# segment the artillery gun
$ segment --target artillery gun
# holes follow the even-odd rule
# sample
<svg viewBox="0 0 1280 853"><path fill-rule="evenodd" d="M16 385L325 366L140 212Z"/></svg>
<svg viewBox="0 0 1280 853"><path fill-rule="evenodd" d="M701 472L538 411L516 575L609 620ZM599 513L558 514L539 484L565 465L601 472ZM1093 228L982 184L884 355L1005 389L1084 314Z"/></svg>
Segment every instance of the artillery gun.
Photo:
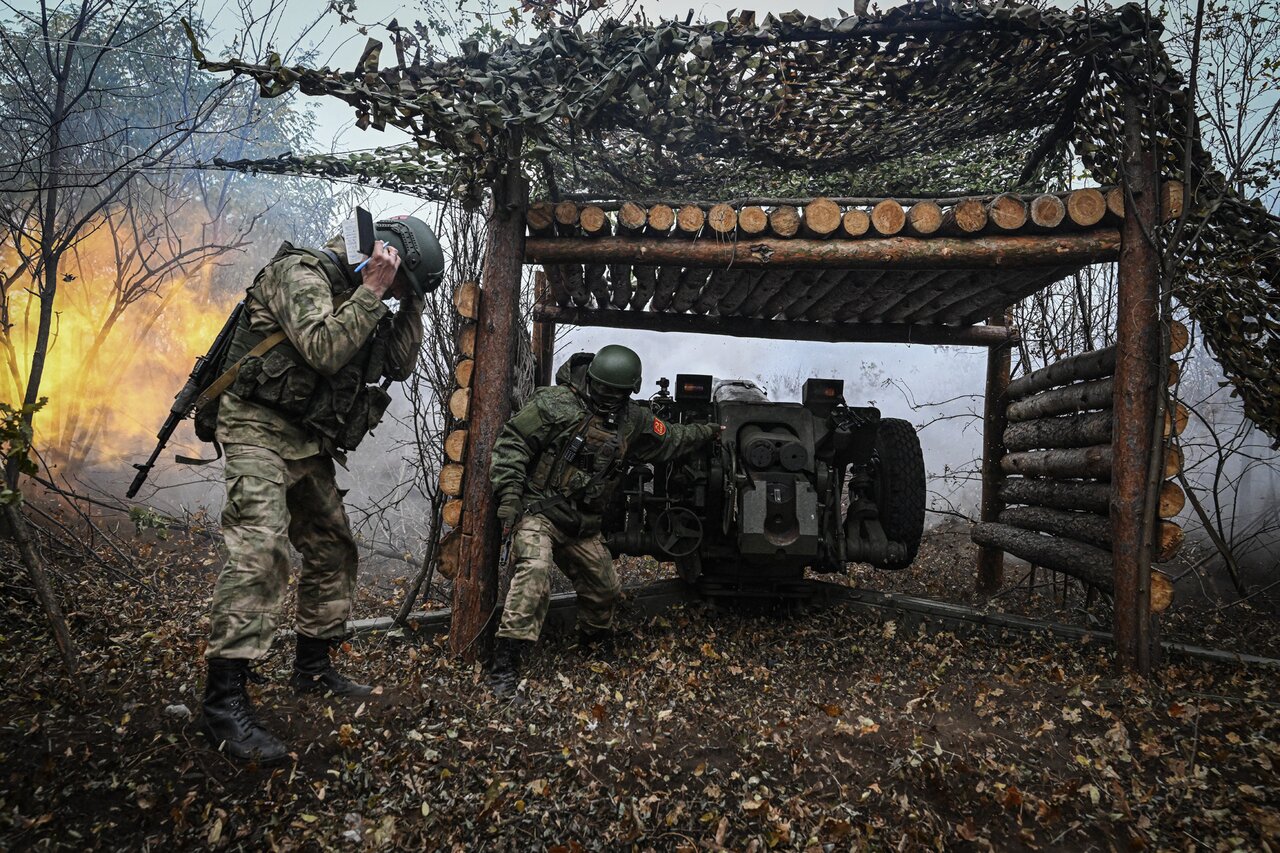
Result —
<svg viewBox="0 0 1280 853"><path fill-rule="evenodd" d="M772 402L758 385L746 380L714 381L710 375L681 374L676 377L674 395L666 378L658 380L659 391L645 403L658 417L680 423L717 423L723 426L721 441L706 452L674 462L637 465L628 472L604 516L604 535L614 554L647 555L674 563L683 578L707 594L773 597L804 593L804 569L844 573L849 563L867 563L882 569L906 569L916 556L923 528L925 489L923 458L915 431L907 421L881 418L878 408L846 405L841 380L808 379L800 403Z"/></svg>

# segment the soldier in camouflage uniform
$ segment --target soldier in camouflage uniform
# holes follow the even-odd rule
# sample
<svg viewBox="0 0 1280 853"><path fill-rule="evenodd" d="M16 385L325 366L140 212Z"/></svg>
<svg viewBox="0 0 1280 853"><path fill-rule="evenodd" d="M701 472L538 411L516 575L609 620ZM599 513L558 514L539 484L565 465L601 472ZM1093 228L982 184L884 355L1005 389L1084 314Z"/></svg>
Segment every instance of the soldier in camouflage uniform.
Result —
<svg viewBox="0 0 1280 853"><path fill-rule="evenodd" d="M626 462L667 461L690 453L719 436L717 424L682 425L666 423L629 399L641 386L641 363L637 354L625 347L610 344L594 355L579 352L558 370L556 386L538 389L528 403L505 425L492 450L490 476L505 537L512 536L513 578L505 601L489 683L496 697L507 698L516 690L521 656L537 639L549 607L551 570L558 565L577 590L580 635L584 646L602 643L611 647L614 611L622 590L601 532L601 512L623 476Z"/></svg>
<svg viewBox="0 0 1280 853"><path fill-rule="evenodd" d="M221 522L229 559L215 586L206 656L209 669L201 723L212 743L233 757L268 762L283 759L287 748L255 719L245 685L251 663L268 654L289 580L291 541L303 558L297 593L296 656L291 685L297 691L360 697L372 690L337 673L330 659L330 646L344 636L356 582L357 550L336 482L334 465L376 424L390 399L385 385L411 375L422 340L423 296L439 284L444 260L432 231L418 219L399 218L378 222L375 253L358 275L339 235L320 251L295 248L287 243L253 281L224 365L236 378L216 400L216 439L225 447L227 498ZM384 299L398 298L400 308L392 318Z"/></svg>

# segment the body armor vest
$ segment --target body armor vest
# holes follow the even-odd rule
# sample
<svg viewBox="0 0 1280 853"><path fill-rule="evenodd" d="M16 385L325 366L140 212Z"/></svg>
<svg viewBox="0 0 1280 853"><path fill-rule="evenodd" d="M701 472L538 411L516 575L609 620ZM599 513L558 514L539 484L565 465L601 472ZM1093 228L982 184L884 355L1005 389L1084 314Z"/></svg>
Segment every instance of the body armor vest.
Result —
<svg viewBox="0 0 1280 853"><path fill-rule="evenodd" d="M323 450L331 455L354 449L381 419L391 399L385 388L389 381L380 385L386 365L391 319L385 316L355 356L332 376L325 376L311 367L287 339L259 356L245 358L228 393L278 412L319 438ZM255 298L254 289L260 278L274 263L290 255L302 255L321 270L330 286L335 308L353 293L357 283L328 252L296 248L286 242L247 290L246 305ZM225 370L237 362L267 336L250 329L250 310L243 311L220 369ZM197 415L197 433L208 432L210 441L216 427L217 405L207 405Z"/></svg>
<svg viewBox="0 0 1280 853"><path fill-rule="evenodd" d="M571 534L578 534L579 507L593 514L601 513L618 481L617 473L625 456L629 442L625 428L625 412L611 420L588 411L575 428L562 433L563 440L552 442L541 454L534 468L530 484L536 492L548 497L533 500L525 509L527 513L544 515L560 528Z"/></svg>

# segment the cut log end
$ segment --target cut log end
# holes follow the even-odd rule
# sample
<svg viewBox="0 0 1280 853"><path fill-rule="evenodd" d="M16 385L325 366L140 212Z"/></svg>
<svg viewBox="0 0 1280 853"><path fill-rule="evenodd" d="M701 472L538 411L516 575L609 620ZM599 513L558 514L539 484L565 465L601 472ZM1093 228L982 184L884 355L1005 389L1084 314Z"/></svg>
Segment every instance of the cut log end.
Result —
<svg viewBox="0 0 1280 853"><path fill-rule="evenodd" d="M986 209L989 224L992 229L998 232L1016 231L1024 226L1027 220L1027 211L1026 204L1020 199L1011 195L1005 194L997 197L987 204Z"/></svg>
<svg viewBox="0 0 1280 853"><path fill-rule="evenodd" d="M679 234L690 237L695 236L704 228L706 213L698 205L684 205L679 210L676 216L676 226Z"/></svg>
<svg viewBox="0 0 1280 853"><path fill-rule="evenodd" d="M1171 604L1174 597L1174 592L1172 580L1169 576L1160 571L1152 570L1150 584L1150 609L1152 613L1163 613Z"/></svg>
<svg viewBox="0 0 1280 853"><path fill-rule="evenodd" d="M466 388L458 388L451 394L449 402L449 410L452 416L458 421L466 421L469 413L470 397L470 389Z"/></svg>
<svg viewBox="0 0 1280 853"><path fill-rule="evenodd" d="M1158 514L1160 518L1165 519L1176 517L1185 508L1186 498L1184 491L1177 483L1167 481L1162 484L1158 502Z"/></svg>
<svg viewBox="0 0 1280 853"><path fill-rule="evenodd" d="M743 235L754 236L765 233L769 226L769 219L768 214L761 206L746 206L738 213L738 226Z"/></svg>
<svg viewBox="0 0 1280 853"><path fill-rule="evenodd" d="M1097 188L1087 188L1074 191L1067 195L1065 201L1068 220L1078 227L1091 227L1100 222L1107 211L1106 199Z"/></svg>
<svg viewBox="0 0 1280 853"><path fill-rule="evenodd" d="M445 440L444 448L446 456L450 461L459 463L463 462L469 433L467 429L455 429L449 433Z"/></svg>
<svg viewBox="0 0 1280 853"><path fill-rule="evenodd" d="M610 234L609 220L604 210L597 206L592 205L583 208L580 215L579 223L582 230L587 236L602 236Z"/></svg>
<svg viewBox="0 0 1280 853"><path fill-rule="evenodd" d="M727 204L721 203L713 206L708 214L707 225L715 234L726 235L735 230L737 226L737 214L733 207Z"/></svg>
<svg viewBox="0 0 1280 853"><path fill-rule="evenodd" d="M907 214L907 221L906 228L910 233L920 236L928 236L936 233L941 228L943 215L940 207L934 201L921 201L911 206Z"/></svg>
<svg viewBox="0 0 1280 853"><path fill-rule="evenodd" d="M884 199L875 205L870 216L871 224L877 233L884 236L894 236L901 232L906 224L906 212L900 203L893 199Z"/></svg>
<svg viewBox="0 0 1280 853"><path fill-rule="evenodd" d="M804 207L802 225L805 234L812 237L823 238L831 236L841 226L842 214L839 206L829 199L820 197L812 201Z"/></svg>
<svg viewBox="0 0 1280 853"><path fill-rule="evenodd" d="M462 359L456 364L454 372L455 380L459 388L470 388L475 364L474 359Z"/></svg>
<svg viewBox="0 0 1280 853"><path fill-rule="evenodd" d="M844 235L850 237L860 237L867 234L871 224L869 215L864 211L856 208L845 212L842 218L841 228Z"/></svg>
<svg viewBox="0 0 1280 853"><path fill-rule="evenodd" d="M474 323L465 324L459 331L457 341L459 354L465 357L473 357L475 351L476 327Z"/></svg>
<svg viewBox="0 0 1280 853"><path fill-rule="evenodd" d="M647 216L647 232L652 235L664 235L670 232L675 222L675 211L669 206L665 204L656 204L649 208Z"/></svg>
<svg viewBox="0 0 1280 853"><path fill-rule="evenodd" d="M458 314L467 320L474 320L478 317L480 290L478 283L474 281L467 281L460 284L454 294L453 301Z"/></svg>
<svg viewBox="0 0 1280 853"><path fill-rule="evenodd" d="M526 212L526 223L530 234L536 236L548 236L553 232L555 220L553 207L548 203L542 202L531 205Z"/></svg>
<svg viewBox="0 0 1280 853"><path fill-rule="evenodd" d="M1105 201L1108 215L1114 219L1119 220L1123 220L1125 213L1125 200L1123 187L1116 187L1107 191L1105 195Z"/></svg>
<svg viewBox="0 0 1280 853"><path fill-rule="evenodd" d="M446 463L441 469L439 476L439 484L441 492L452 497L457 497L461 495L466 470L462 464L454 463Z"/></svg>
<svg viewBox="0 0 1280 853"><path fill-rule="evenodd" d="M1184 213L1184 185L1178 181L1165 181L1161 186L1161 214L1163 221L1168 222L1179 218Z"/></svg>
<svg viewBox="0 0 1280 853"><path fill-rule="evenodd" d="M632 202L624 202L620 207L617 215L619 228L627 233L635 234L640 232L645 226L647 222L647 210Z"/></svg>
<svg viewBox="0 0 1280 853"><path fill-rule="evenodd" d="M554 208L554 214L557 225L565 229L570 229L577 226L579 219L579 208L574 202L568 201L563 201L556 204Z"/></svg>
<svg viewBox="0 0 1280 853"><path fill-rule="evenodd" d="M453 499L446 502L442 508L442 520L446 525L457 528L460 524L462 519L463 500Z"/></svg>
<svg viewBox="0 0 1280 853"><path fill-rule="evenodd" d="M1033 199L1030 205L1030 216L1032 223L1038 227L1048 229L1057 228L1062 222L1066 215L1066 206L1057 196L1045 194Z"/></svg>
<svg viewBox="0 0 1280 853"><path fill-rule="evenodd" d="M770 230L777 236L783 238L792 238L798 233L800 225L800 216L798 210L791 206L780 206L772 211L769 215L769 222Z"/></svg>
<svg viewBox="0 0 1280 853"><path fill-rule="evenodd" d="M988 218L986 207L978 199L964 199L956 204L944 214L944 230L963 235L970 235L979 233L987 226Z"/></svg>

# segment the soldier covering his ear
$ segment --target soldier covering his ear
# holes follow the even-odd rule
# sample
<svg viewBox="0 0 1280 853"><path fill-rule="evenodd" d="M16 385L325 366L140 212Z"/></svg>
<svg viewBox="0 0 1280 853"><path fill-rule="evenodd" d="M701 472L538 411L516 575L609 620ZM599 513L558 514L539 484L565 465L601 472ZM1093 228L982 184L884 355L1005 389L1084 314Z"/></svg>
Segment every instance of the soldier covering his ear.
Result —
<svg viewBox="0 0 1280 853"><path fill-rule="evenodd" d="M558 370L555 386L538 389L528 403L508 422L492 448L490 476L505 537L513 536L510 549L515 570L504 606L489 682L496 697L509 698L518 686L521 655L536 642L549 607L551 570L557 565L577 589L579 630L584 644L612 643L614 609L622 591L601 531L601 513L625 473L625 462L667 461L688 454L719 436L717 424L684 425L665 422L629 398L641 388L642 367L639 355L624 346L607 345L594 355L579 352Z"/></svg>
<svg viewBox="0 0 1280 853"><path fill-rule="evenodd" d="M223 366L226 391L198 411L196 426L212 432L225 449L227 498L221 522L229 558L214 589L207 652L208 671L201 723L210 741L234 758L272 762L286 757L286 747L255 718L246 686L250 665L268 654L288 585L291 542L303 557L297 590L296 655L291 685L296 691L360 697L372 689L340 675L330 660L330 647L344 636L355 590L357 550L335 479L334 459L341 461L379 421L390 399L385 386L412 374L422 339L423 296L438 286L444 270L443 255L431 229L419 219L403 217L377 222L374 254L358 274L340 235L319 251L285 244L252 282ZM400 308L393 318L384 299L399 298Z"/></svg>

